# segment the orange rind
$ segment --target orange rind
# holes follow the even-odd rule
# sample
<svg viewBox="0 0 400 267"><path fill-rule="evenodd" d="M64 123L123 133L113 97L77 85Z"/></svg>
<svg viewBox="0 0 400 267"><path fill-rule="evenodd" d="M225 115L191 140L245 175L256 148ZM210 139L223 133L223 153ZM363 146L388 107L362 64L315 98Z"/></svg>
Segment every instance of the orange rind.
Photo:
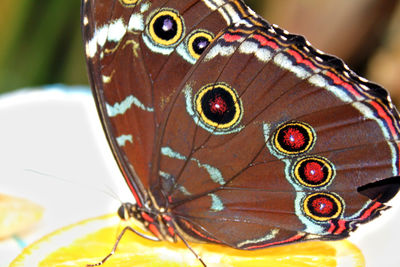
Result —
<svg viewBox="0 0 400 267"><path fill-rule="evenodd" d="M10 267L25 266L84 266L97 263L108 254L115 243L116 238L125 225L116 215L108 215L87 220L61 229L44 237L27 248L11 263ZM309 267L365 267L364 257L358 248L348 241L335 241L329 242L311 241L306 242L254 251L246 251L234 249L224 246L209 244L190 244L208 266L240 266ZM175 243L150 241L128 231L123 237L118 245L117 251L102 266L188 266L203 266L182 242Z"/></svg>

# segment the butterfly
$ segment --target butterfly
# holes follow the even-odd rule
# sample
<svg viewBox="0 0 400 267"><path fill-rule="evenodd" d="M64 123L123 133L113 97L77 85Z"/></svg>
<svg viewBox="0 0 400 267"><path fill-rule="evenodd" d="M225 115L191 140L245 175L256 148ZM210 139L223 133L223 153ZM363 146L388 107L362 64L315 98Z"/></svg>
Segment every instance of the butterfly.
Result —
<svg viewBox="0 0 400 267"><path fill-rule="evenodd" d="M85 51L91 85L103 126L116 159L127 184L136 200L136 204L125 204L119 212L121 217L133 217L144 225L152 235L147 237L154 240L210 242L245 250L251 250L315 239L324 240L344 239L359 225L377 217L399 190L399 115L385 90L354 73L339 59L316 50L301 36L292 34L266 22L240 0L83 0L82 23Z"/></svg>

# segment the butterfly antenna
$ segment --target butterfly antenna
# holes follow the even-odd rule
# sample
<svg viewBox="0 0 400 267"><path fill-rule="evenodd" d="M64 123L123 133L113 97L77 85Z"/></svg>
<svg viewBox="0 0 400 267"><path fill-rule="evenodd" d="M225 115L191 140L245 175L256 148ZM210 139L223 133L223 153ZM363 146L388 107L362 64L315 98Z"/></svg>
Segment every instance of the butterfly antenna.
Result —
<svg viewBox="0 0 400 267"><path fill-rule="evenodd" d="M109 195L110 197L114 198L114 199L119 201L122 206L123 201L119 198L118 194L108 185L103 183L103 185L107 190L98 189L100 190L104 193Z"/></svg>
<svg viewBox="0 0 400 267"><path fill-rule="evenodd" d="M30 172L38 175L41 176L59 180L66 183L82 186L89 190L95 191L96 192L100 192L115 200L119 201L122 205L122 202L117 195L108 185L104 184L102 185L108 190L104 190L104 188L100 188L95 186L92 185L94 184L88 184L80 182L70 180L70 179L60 177L52 174L46 173L31 169L24 169L24 171Z"/></svg>

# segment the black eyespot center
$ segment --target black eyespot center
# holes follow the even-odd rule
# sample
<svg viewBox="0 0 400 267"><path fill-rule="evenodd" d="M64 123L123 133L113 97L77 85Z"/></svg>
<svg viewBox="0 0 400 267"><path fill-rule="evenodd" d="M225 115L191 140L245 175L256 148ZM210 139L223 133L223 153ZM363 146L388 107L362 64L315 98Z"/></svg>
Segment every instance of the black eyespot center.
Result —
<svg viewBox="0 0 400 267"><path fill-rule="evenodd" d="M180 41L184 34L184 26L183 19L178 12L172 9L166 8L159 10L151 17L148 28L147 32L151 39L158 45L169 47L174 46Z"/></svg>
<svg viewBox="0 0 400 267"><path fill-rule="evenodd" d="M223 124L230 122L233 118L235 113L234 106L234 100L231 94L224 89L220 87L216 86L215 88L206 92L201 100L201 104L203 113L208 119L216 123Z"/></svg>
<svg viewBox="0 0 400 267"><path fill-rule="evenodd" d="M170 40L177 35L177 23L173 18L173 17L169 15L165 15L157 18L154 23L154 30L157 36L162 39L165 40Z"/></svg>
<svg viewBox="0 0 400 267"><path fill-rule="evenodd" d="M201 55L210 43L210 41L206 38L201 36L196 38L195 39L192 44L192 49L199 55Z"/></svg>

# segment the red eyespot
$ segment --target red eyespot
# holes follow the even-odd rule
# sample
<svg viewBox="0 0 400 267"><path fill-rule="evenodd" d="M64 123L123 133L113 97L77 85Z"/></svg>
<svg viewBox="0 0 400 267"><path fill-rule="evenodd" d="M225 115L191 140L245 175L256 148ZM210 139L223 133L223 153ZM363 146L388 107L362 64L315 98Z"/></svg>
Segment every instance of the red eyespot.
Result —
<svg viewBox="0 0 400 267"><path fill-rule="evenodd" d="M321 157L315 157L306 157L301 159L294 164L293 173L295 179L302 185L306 187L316 188L326 186L331 183L335 176L335 172L334 165L329 161L325 158Z"/></svg>
<svg viewBox="0 0 400 267"><path fill-rule="evenodd" d="M274 134L273 139L273 144L276 151L282 154L289 155L294 155L298 154L305 153L311 150L316 140L316 136L314 131L311 126L305 123L301 122L288 122L279 127Z"/></svg>
<svg viewBox="0 0 400 267"><path fill-rule="evenodd" d="M210 111L213 113L217 113L220 115L224 114L227 110L228 109L227 104L224 100L220 95L216 95L213 99L211 99L209 103L210 107Z"/></svg>
<svg viewBox="0 0 400 267"><path fill-rule="evenodd" d="M331 213L334 207L334 203L329 199L325 197L319 197L312 200L311 204L315 212L320 214L322 215L326 215Z"/></svg>
<svg viewBox="0 0 400 267"><path fill-rule="evenodd" d="M314 220L319 221L327 221L338 218L342 214L344 206L343 201L339 196L334 193L316 193L309 195L304 199L303 208L306 215Z"/></svg>
<svg viewBox="0 0 400 267"><path fill-rule="evenodd" d="M312 162L307 162L304 168L304 175L307 179L307 180L311 181L315 183L319 183L324 179L325 175L323 171L323 168L320 163L310 161Z"/></svg>
<svg viewBox="0 0 400 267"><path fill-rule="evenodd" d="M298 149L305 145L305 138L304 136L298 129L294 128L288 128L287 130L283 132L283 142L288 146L293 148L294 149Z"/></svg>

